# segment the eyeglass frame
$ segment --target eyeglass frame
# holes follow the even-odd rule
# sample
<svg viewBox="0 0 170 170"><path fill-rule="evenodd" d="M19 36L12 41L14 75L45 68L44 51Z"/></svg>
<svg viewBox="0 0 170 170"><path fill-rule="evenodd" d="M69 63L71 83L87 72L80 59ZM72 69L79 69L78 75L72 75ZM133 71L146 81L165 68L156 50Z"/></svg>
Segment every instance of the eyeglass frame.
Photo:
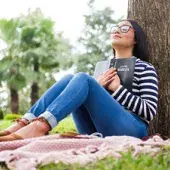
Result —
<svg viewBox="0 0 170 170"><path fill-rule="evenodd" d="M112 34L117 31L115 31L116 29L113 31L115 32L111 31L114 26L116 28L117 26L117 30L118 28L121 32L122 33L127 33L130 29L131 27L134 31L134 28L130 25L123 25L121 26L115 25L111 27L110 32ZM121 27L123 27L124 26L128 26L129 27L127 31L126 32L122 32Z"/></svg>

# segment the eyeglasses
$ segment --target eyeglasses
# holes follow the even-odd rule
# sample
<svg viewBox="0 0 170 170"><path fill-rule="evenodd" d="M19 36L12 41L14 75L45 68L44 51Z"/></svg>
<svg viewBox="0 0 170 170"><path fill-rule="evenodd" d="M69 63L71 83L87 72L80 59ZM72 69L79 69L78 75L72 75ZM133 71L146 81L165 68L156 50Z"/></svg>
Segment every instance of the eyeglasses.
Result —
<svg viewBox="0 0 170 170"><path fill-rule="evenodd" d="M129 25L123 25L121 26L115 25L111 27L110 33L112 34L116 32L118 28L122 33L127 33L130 29L131 27L133 30L133 27Z"/></svg>

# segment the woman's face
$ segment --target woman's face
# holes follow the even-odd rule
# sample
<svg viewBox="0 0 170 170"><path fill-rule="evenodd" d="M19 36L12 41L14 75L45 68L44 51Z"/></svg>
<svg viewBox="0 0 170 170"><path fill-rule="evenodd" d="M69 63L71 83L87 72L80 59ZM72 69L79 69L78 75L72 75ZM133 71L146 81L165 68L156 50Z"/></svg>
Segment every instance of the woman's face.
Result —
<svg viewBox="0 0 170 170"><path fill-rule="evenodd" d="M118 47L133 48L135 43L135 37L134 39L135 35L134 30L130 22L128 21L123 21L117 24L119 25L112 27L111 32L111 36L112 46L115 50L117 46Z"/></svg>

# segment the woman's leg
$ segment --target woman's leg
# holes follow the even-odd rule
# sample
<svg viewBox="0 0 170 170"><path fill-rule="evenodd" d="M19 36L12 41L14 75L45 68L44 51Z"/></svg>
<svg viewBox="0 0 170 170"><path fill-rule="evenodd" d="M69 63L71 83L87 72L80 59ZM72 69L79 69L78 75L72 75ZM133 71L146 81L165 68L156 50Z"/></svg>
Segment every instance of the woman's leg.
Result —
<svg viewBox="0 0 170 170"><path fill-rule="evenodd" d="M97 132L97 131L94 125L88 112L84 105L82 105L74 111L72 113L73 119L76 126L77 131L81 134L89 134L89 135L95 132Z"/></svg>
<svg viewBox="0 0 170 170"><path fill-rule="evenodd" d="M70 74L65 76L60 80L61 81L55 83L52 87L50 87L42 97L37 101L23 117L23 118L14 123L6 129L2 131L0 131L0 136L5 136L20 129L25 126L28 125L29 121L37 117L46 110L46 109L58 95L62 92L69 82L73 77L74 76Z"/></svg>
<svg viewBox="0 0 170 170"><path fill-rule="evenodd" d="M74 76L75 75L70 74L65 76L62 79L57 82L47 90L41 98L33 105L23 117L24 118L28 120L31 120L38 116L45 111L48 106L57 98L67 85L69 82Z"/></svg>
<svg viewBox="0 0 170 170"><path fill-rule="evenodd" d="M55 100L47 107L46 111L39 116L45 118L49 125L45 127L46 123L38 121L33 122L27 126L17 131L15 134L25 138L40 136L44 134L51 128L55 127L59 121L64 118L73 111L78 108L83 104L84 104L87 109L93 123L98 132L103 134L103 136L118 135L126 135L133 136L141 138L147 135L147 127L144 122L137 117L128 112L116 101L112 98L106 90L102 87L90 76L84 73L77 73L71 80L65 88ZM0 140L6 140L2 138Z"/></svg>
<svg viewBox="0 0 170 170"><path fill-rule="evenodd" d="M78 108L83 104L85 105L88 111L96 129L105 136L116 135L126 135L140 137L147 135L147 127L145 123L140 119L127 111L116 101L112 98L106 90L102 87L90 76L84 73L77 73L71 80L67 86L62 92L47 108L45 113L41 114L45 119L49 120L55 118L58 122L67 116L69 113ZM58 124L48 121L52 128Z"/></svg>

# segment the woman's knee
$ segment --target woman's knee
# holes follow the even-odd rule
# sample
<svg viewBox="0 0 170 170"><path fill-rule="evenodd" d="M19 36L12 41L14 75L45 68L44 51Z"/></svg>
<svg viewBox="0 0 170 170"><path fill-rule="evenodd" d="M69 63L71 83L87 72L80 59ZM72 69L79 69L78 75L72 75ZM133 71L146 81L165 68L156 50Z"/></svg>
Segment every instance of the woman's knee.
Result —
<svg viewBox="0 0 170 170"><path fill-rule="evenodd" d="M66 79L70 81L74 76L73 74L68 74L64 76L63 79Z"/></svg>
<svg viewBox="0 0 170 170"><path fill-rule="evenodd" d="M86 73L82 72L78 72L80 73L76 73L75 76L81 77L87 79L85 78L89 79L91 76Z"/></svg>
<svg viewBox="0 0 170 170"><path fill-rule="evenodd" d="M100 86L98 82L97 84L97 82L93 77L88 74L83 72L80 72L76 74L75 73L75 77L77 77L82 80L85 80L90 86L91 88L94 84L96 86Z"/></svg>

